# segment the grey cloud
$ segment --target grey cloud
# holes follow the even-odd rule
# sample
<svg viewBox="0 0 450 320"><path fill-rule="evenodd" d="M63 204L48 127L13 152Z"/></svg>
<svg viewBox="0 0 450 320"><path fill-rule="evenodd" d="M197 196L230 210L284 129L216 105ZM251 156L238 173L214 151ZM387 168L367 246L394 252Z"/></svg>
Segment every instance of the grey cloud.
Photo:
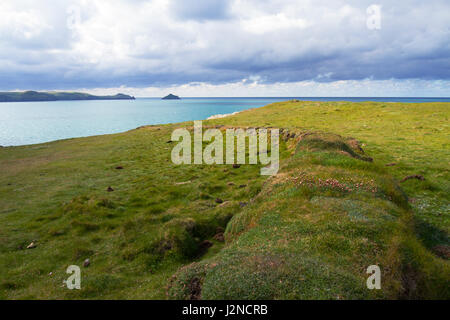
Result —
<svg viewBox="0 0 450 320"><path fill-rule="evenodd" d="M382 79L405 79L450 80L450 2L441 0L399 2L379 1L382 6L382 30L367 30L366 25L366 9L373 1L336 1L331 5L321 0L314 1L314 5L300 1L272 1L242 0L238 2L213 0L191 1L172 0L165 10L163 5L145 9L158 1L133 1L130 5L127 1L115 0L115 4L122 7L114 11L115 7L101 8L90 5L82 10L83 33L75 34L66 27L67 8L71 2L55 6L53 1L42 1L38 10L47 26L42 32L27 38L16 34L0 23L0 90L21 89L53 89L130 86L138 87L174 85L193 82L205 82L215 84L237 81L258 75L263 83L309 81L326 82L339 80ZM262 22L273 24L264 32L256 32L261 25L260 16L276 17ZM33 2L17 0L24 13L34 7ZM306 25L300 28L291 22L302 18Z"/></svg>

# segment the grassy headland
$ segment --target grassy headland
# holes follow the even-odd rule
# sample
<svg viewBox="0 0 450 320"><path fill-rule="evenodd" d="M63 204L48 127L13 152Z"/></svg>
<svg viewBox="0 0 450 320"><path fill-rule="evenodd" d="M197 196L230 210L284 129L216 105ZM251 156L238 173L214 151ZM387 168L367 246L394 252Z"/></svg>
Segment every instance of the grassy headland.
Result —
<svg viewBox="0 0 450 320"><path fill-rule="evenodd" d="M234 168L230 165L174 165L170 160L170 135L174 128L193 126L189 123L145 127L120 134L66 140L30 146L0 148L0 298L142 298L146 299L179 298L349 299L360 298L450 298L448 253L449 249L449 126L450 105L446 103L405 104L400 103L300 102L292 101L243 112L228 118L205 121L204 125L223 127L282 127L281 168L277 176L269 178L259 175L259 166L249 165ZM84 259L90 259L91 265L82 268L82 289L70 291L63 284L68 264L83 265ZM382 290L368 290L365 283L367 266L378 264L382 271ZM415 179L401 180L410 175L420 175L424 180ZM32 242L37 246L32 249L25 249Z"/></svg>
<svg viewBox="0 0 450 320"><path fill-rule="evenodd" d="M46 92L27 91L23 92L0 92L0 102L18 102L41 101L50 101L91 100L132 100L136 98L128 95L120 94L113 95L107 96L98 96L85 93L73 92Z"/></svg>

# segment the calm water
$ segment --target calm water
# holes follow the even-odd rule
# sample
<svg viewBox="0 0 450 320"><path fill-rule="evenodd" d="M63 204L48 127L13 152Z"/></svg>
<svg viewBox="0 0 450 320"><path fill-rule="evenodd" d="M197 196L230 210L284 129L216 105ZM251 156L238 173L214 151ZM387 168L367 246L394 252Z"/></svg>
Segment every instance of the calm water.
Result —
<svg viewBox="0 0 450 320"><path fill-rule="evenodd" d="M216 114L226 114L251 108L263 106L273 102L294 99L292 98L188 98L180 100L161 100L157 98L141 98L134 100L88 101L23 102L15 103L0 103L0 145L4 146L34 144L61 139L122 132L147 124L161 124L194 120L202 120ZM424 102L441 101L450 102L450 98L295 98L300 100L327 101L337 101L342 100L353 101L416 102Z"/></svg>

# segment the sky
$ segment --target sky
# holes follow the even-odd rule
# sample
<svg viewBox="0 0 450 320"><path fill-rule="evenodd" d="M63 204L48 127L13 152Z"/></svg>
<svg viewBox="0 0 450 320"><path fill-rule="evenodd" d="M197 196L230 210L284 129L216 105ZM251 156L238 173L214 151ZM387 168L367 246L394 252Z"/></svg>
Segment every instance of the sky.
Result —
<svg viewBox="0 0 450 320"><path fill-rule="evenodd" d="M0 91L25 90L77 90L96 94L125 93L137 96L162 96L170 92L182 96L288 96L292 97L309 96L431 96L450 97L450 1L446 0L378 0L337 0L333 1L313 0L103 0L0 0Z"/></svg>

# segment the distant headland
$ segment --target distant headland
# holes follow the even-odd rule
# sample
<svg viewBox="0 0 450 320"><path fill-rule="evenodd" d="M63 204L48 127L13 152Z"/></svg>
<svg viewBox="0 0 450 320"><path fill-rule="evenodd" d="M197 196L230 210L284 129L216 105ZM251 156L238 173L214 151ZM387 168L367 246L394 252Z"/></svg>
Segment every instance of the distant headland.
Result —
<svg viewBox="0 0 450 320"><path fill-rule="evenodd" d="M179 100L180 98L181 97L171 94L168 95L162 98L164 100Z"/></svg>
<svg viewBox="0 0 450 320"><path fill-rule="evenodd" d="M23 102L46 101L52 101L75 100L134 100L135 97L123 94L118 94L110 96L97 96L85 93L73 92L46 92L27 91L23 92L0 92L0 102Z"/></svg>

